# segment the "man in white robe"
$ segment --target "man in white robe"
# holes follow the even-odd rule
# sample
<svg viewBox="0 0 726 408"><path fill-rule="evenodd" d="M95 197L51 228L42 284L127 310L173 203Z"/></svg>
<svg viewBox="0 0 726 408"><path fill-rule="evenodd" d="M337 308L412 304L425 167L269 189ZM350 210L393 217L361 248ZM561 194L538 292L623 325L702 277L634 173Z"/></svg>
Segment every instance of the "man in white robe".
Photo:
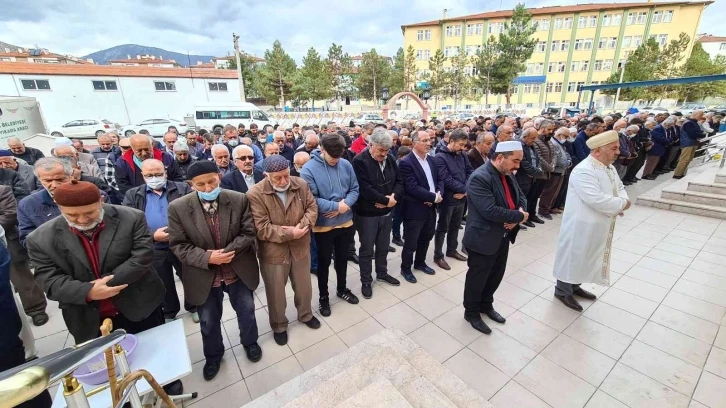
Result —
<svg viewBox="0 0 726 408"><path fill-rule="evenodd" d="M562 221L554 269L554 277L558 279L554 295L568 307L577 311L583 311L582 307L572 295L594 300L597 296L580 288L581 283L594 283L609 286L610 275L609 268L612 241L616 217L629 208L631 203L616 170L612 165L619 153L619 145L618 132L608 131L587 139L587 146L591 149L590 155L575 167L571 173L566 200L567 204Z"/></svg>

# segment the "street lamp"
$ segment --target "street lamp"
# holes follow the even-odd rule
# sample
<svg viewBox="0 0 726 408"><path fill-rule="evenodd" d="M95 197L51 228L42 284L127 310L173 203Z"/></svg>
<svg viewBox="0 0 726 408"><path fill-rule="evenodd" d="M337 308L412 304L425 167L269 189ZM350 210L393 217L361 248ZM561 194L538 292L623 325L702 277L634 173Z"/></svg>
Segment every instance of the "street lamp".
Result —
<svg viewBox="0 0 726 408"><path fill-rule="evenodd" d="M384 102L388 100L389 96L389 88L387 87L383 87L381 96Z"/></svg>
<svg viewBox="0 0 726 408"><path fill-rule="evenodd" d="M426 102L430 99L431 95L431 92L429 87L426 87L423 91L423 92L422 96L424 101Z"/></svg>

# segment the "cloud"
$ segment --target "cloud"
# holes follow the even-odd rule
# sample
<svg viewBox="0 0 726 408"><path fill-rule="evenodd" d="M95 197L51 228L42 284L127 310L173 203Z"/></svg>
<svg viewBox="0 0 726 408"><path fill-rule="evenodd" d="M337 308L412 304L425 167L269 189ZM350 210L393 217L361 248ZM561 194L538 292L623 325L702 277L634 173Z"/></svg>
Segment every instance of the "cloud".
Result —
<svg viewBox="0 0 726 408"><path fill-rule="evenodd" d="M127 0L123 1L95 0L3 0L3 11L0 15L0 40L25 47L38 46L57 52L80 56L118 45L129 43L156 47L176 52L222 56L232 52L232 32L239 34L241 48L252 55L263 56L266 49L270 49L274 40L279 39L285 50L299 62L310 46L325 56L331 43L341 44L346 52L356 55L375 47L380 54L392 55L404 44L400 25L439 19L446 8L450 17L500 9L511 9L517 2L509 0L482 3L474 0L411 0L403 2L383 0L288 0L266 1L178 0L171 2L160 0ZM726 31L718 19L726 12L726 2L717 2L708 7L702 18L699 31L720 34L717 30ZM527 2L527 7L537 7L583 3L589 0L572 1L568 0L540 1Z"/></svg>

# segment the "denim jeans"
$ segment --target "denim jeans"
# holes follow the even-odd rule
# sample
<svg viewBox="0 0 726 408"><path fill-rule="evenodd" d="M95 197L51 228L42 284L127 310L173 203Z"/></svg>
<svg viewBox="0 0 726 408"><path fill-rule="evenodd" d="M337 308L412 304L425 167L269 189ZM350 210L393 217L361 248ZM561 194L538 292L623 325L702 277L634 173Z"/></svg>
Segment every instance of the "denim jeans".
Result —
<svg viewBox="0 0 726 408"><path fill-rule="evenodd" d="M315 238L313 232L310 232L311 236L310 243L310 248L311 264L310 269L314 271L317 271L318 267L318 263L317 246Z"/></svg>
<svg viewBox="0 0 726 408"><path fill-rule="evenodd" d="M222 284L221 286L211 288L207 299L204 304L198 306L197 310L200 320L204 354L207 361L215 362L221 360L225 351L222 338L221 327L221 319L223 308L223 293L227 292L232 306L236 313L240 334L240 341L243 346L248 346L257 342L258 332L255 316L255 307L253 293L240 279L229 285Z"/></svg>

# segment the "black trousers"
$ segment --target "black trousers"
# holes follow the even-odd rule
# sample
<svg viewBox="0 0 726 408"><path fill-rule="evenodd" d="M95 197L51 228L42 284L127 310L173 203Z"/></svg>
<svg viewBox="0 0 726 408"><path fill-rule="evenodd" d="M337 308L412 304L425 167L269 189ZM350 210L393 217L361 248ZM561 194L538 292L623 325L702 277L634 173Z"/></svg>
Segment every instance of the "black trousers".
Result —
<svg viewBox="0 0 726 408"><path fill-rule="evenodd" d="M544 189L545 185L548 180L538 179L534 179L527 195L527 210L531 218L537 214L537 203Z"/></svg>
<svg viewBox="0 0 726 408"><path fill-rule="evenodd" d="M444 242L446 239L446 255L452 254L458 247L458 237L459 229L464 213L466 200L458 200L444 205L439 205L439 216L435 234L435 238L434 259L440 259L444 257L443 248Z"/></svg>
<svg viewBox="0 0 726 408"><path fill-rule="evenodd" d="M646 157L647 155L644 148L638 154L638 156L631 164L626 172L625 177L624 175L624 180L634 179L638 173L645 163Z"/></svg>
<svg viewBox="0 0 726 408"><path fill-rule="evenodd" d="M412 264L416 267L424 265L430 241L434 237L436 221L436 210L432 207L426 219L403 219L404 233L404 245L401 258L402 257L401 270L410 272Z"/></svg>
<svg viewBox="0 0 726 408"><path fill-rule="evenodd" d="M126 330L127 333L132 334L136 334L149 329L160 326L164 324L164 319L162 309L160 306L146 318L137 322L131 321L121 314L111 318L113 325L113 330L122 329ZM105 318L100 318L101 322L99 324L99 328ZM99 329L99 331L99 337L101 334ZM81 342L77 341L75 342L79 343Z"/></svg>
<svg viewBox="0 0 726 408"><path fill-rule="evenodd" d="M354 226L343 228L337 228L326 232L314 233L314 237L316 241L318 256L318 267L317 278L320 297L325 297L329 296L328 286L329 270L333 253L335 253L335 261L334 266L336 274L337 286L337 290L341 291L346 288L347 266L347 258L355 230Z"/></svg>
<svg viewBox="0 0 726 408"><path fill-rule="evenodd" d="M0 348L0 372L8 370L26 363L25 356L25 352L23 344L19 337L18 337L14 343L5 347ZM50 408L52 405L52 399L47 389L32 399L16 406L18 408Z"/></svg>
<svg viewBox="0 0 726 408"><path fill-rule="evenodd" d="M552 208L560 208L565 206L566 197L568 188L569 181L571 170L568 170L565 174L563 179L561 187L557 197L554 202Z"/></svg>
<svg viewBox="0 0 726 408"><path fill-rule="evenodd" d="M182 266L180 260L176 257L170 249L160 249L154 248L153 266L165 285L166 291L165 297L162 306L165 319L174 319L180 310L180 305L174 277L174 269L181 280L182 278L181 274ZM185 300L184 304L185 310L192 312L196 311L196 307L190 304Z"/></svg>
<svg viewBox="0 0 726 408"><path fill-rule="evenodd" d="M468 269L465 280L464 299L463 305L465 309L465 316L472 317L478 317L481 312L492 308L493 300L493 295L502 281L505 272L510 242L508 238L503 237L496 253L492 255L486 255L478 253L467 247L468 261Z"/></svg>
<svg viewBox="0 0 726 408"><path fill-rule="evenodd" d="M375 270L377 278L382 278L388 274L387 265L388 245L389 247L391 237L392 217L390 213L382 216L365 217L356 215L355 225L358 232L360 243L359 263L361 280L362 284L371 284L373 280L372 276L373 266L373 260L375 257Z"/></svg>

